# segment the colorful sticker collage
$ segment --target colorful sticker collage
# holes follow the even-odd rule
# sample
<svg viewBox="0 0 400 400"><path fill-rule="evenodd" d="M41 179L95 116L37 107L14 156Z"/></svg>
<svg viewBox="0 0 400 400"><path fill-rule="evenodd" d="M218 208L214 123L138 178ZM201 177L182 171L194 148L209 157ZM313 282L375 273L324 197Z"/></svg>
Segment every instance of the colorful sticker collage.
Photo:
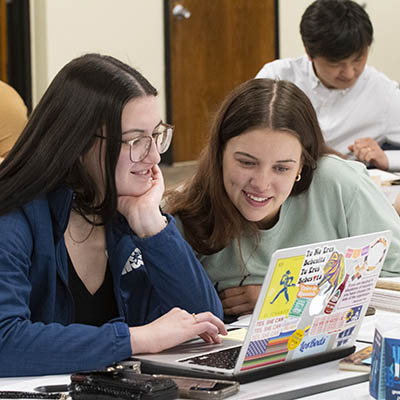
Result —
<svg viewBox="0 0 400 400"><path fill-rule="evenodd" d="M356 324L368 304L376 279L379 264L382 260L387 249L387 241L381 238L362 248L347 248L343 254L334 247L327 246L310 249L303 255L278 260L248 348L242 368L244 370L285 361L290 353L290 359L312 355L325 351L331 342L330 348L344 346L357 331Z"/></svg>

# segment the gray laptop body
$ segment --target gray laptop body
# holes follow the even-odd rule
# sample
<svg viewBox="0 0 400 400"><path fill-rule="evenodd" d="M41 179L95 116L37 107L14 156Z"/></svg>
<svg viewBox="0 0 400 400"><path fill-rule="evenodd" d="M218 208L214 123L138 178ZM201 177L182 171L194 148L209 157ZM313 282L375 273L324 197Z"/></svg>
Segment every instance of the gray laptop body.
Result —
<svg viewBox="0 0 400 400"><path fill-rule="evenodd" d="M391 231L385 231L278 250L272 256L247 332L234 331L219 345L203 343L199 338L157 354L134 355L133 359L141 361L142 371L146 373L161 373L219 379L236 380L243 383L345 357L355 350L354 344L391 241ZM231 353L235 353L233 361Z"/></svg>

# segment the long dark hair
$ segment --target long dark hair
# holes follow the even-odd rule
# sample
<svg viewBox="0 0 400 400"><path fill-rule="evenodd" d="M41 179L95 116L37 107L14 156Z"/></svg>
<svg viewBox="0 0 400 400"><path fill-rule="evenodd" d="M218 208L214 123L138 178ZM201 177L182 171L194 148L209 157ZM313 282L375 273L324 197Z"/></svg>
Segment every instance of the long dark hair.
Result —
<svg viewBox="0 0 400 400"><path fill-rule="evenodd" d="M234 239L240 239L241 234L245 231L257 234L258 230L256 223L247 221L231 202L224 188L222 164L224 150L229 140L254 128L269 128L276 131L285 131L297 136L302 146L302 165L301 180L295 183L290 195L297 195L309 189L318 159L325 153L335 153L325 144L314 108L306 95L292 83L282 80L260 79L252 79L238 86L226 97L218 111L212 124L208 143L202 153L194 177L181 189L167 194L166 202L168 211L179 216L184 226L185 237L195 250L201 254L211 254L222 249Z"/></svg>
<svg viewBox="0 0 400 400"><path fill-rule="evenodd" d="M87 54L73 60L63 67L53 80L31 116L20 137L5 160L0 166L0 216L27 203L42 193L46 193L64 184L75 191L74 207L83 215L94 214L101 216L103 223L115 213L117 204L117 196L115 180L115 170L120 151L122 109L129 100L149 95L156 96L158 91L137 71L113 57L96 54ZM95 135L106 131L106 149L104 158L105 192L100 203L95 203L97 193L95 183L82 164L82 159L95 142Z"/></svg>

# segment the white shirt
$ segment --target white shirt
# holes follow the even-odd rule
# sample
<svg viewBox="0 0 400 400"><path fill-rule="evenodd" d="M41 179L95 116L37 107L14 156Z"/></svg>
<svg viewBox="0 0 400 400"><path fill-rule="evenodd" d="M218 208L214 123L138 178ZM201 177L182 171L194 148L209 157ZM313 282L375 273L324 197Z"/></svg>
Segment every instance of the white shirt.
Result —
<svg viewBox="0 0 400 400"><path fill-rule="evenodd" d="M353 86L343 90L326 88L315 74L311 61L305 55L299 58L276 60L267 64L257 73L256 78L266 78L288 80L295 84L307 94L316 111L320 125L326 141L329 145L344 154L349 154L348 145L353 144L357 138L371 137L381 144L386 141L390 143L400 145L400 91L397 83L391 80L382 73L370 66L366 66L364 70ZM400 150L385 151L389 164L389 170L400 170Z"/></svg>

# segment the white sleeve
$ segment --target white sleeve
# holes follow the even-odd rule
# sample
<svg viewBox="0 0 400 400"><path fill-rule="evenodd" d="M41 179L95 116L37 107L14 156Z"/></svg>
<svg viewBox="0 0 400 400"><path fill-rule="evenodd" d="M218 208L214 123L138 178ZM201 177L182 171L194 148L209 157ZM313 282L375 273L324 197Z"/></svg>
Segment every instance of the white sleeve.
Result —
<svg viewBox="0 0 400 400"><path fill-rule="evenodd" d="M293 81L294 78L293 73L293 66L290 59L278 59L265 64L262 68L257 74L255 78L283 79L290 80L288 81Z"/></svg>
<svg viewBox="0 0 400 400"><path fill-rule="evenodd" d="M255 78L265 78L274 79L279 78L279 76L274 70L272 63L266 63L262 68L257 74Z"/></svg>
<svg viewBox="0 0 400 400"><path fill-rule="evenodd" d="M389 170L392 171L400 171L400 150L388 150L386 151L385 152L386 157L387 156L389 164Z"/></svg>
<svg viewBox="0 0 400 400"><path fill-rule="evenodd" d="M386 122L385 127L384 134L388 142L392 144L400 146L400 90L397 85L395 88L392 88L388 103L388 107L386 115ZM389 170L394 171L400 171L400 150L389 150L385 152L389 162Z"/></svg>

